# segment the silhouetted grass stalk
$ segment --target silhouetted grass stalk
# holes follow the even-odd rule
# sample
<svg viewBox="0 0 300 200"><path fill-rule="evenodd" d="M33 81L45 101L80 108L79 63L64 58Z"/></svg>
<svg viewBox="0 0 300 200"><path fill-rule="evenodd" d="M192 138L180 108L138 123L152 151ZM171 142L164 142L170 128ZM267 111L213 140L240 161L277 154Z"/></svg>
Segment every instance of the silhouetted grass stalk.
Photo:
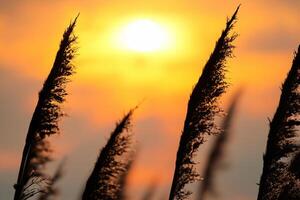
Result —
<svg viewBox="0 0 300 200"><path fill-rule="evenodd" d="M295 174L290 169L290 165L287 159L292 158L296 151L300 151L298 143L294 140L297 135L296 131L300 124L299 116L300 106L300 96L299 92L300 76L300 45L295 55L292 66L282 87L282 91L278 107L272 120L270 123L270 127L266 149L264 156L263 170L260 182L258 200L264 200L285 199L283 192L286 194L290 191L286 191L293 182L295 178ZM297 178L299 182L299 177Z"/></svg>
<svg viewBox="0 0 300 200"><path fill-rule="evenodd" d="M228 109L226 117L225 117L221 126L221 132L217 137L213 145L209 155L208 158L204 172L203 180L200 185L199 192L199 200L204 200L207 194L212 194L216 195L217 193L215 185L215 181L216 177L215 174L222 164L222 161L224 161L224 155L226 151L226 147L232 134L232 132L231 128L235 113L237 104L241 93L241 91L238 91L234 96Z"/></svg>
<svg viewBox="0 0 300 200"><path fill-rule="evenodd" d="M49 177L49 182L46 187L44 192L39 196L38 200L48 200L52 198L50 197L54 197L58 195L59 194L59 190L56 185L59 180L60 180L63 175L63 169L64 161L62 161L59 165L54 174L50 179Z"/></svg>
<svg viewBox="0 0 300 200"><path fill-rule="evenodd" d="M206 64L200 77L192 92L188 105L186 117L177 153L175 168L169 199L171 200L176 199L185 199L192 193L183 188L188 184L194 182L199 179L199 174L195 168L195 164L193 160L195 154L199 147L205 141L205 136L216 133L216 127L214 121L215 116L221 111L218 105L218 100L228 86L225 80L225 75L226 61L228 57L232 57L232 51L234 47L232 43L237 37L236 33L231 34L232 29L235 24L239 6L230 20L227 20L226 26L217 42L214 50Z"/></svg>
<svg viewBox="0 0 300 200"><path fill-rule="evenodd" d="M101 151L94 168L90 176L87 181L85 189L82 196L82 200L94 200L105 199L116 200L120 198L119 195L122 194L121 190L125 187L122 184L122 180L125 175L130 167L132 162L130 158L126 157L126 154L132 152L131 146L132 144L132 134L128 133L128 130L131 122L131 118L134 111L134 109L128 112L119 123L118 122L115 129L112 133L106 145Z"/></svg>
<svg viewBox="0 0 300 200"><path fill-rule="evenodd" d="M131 172L132 168L133 165L136 158L136 152L132 152L128 159L127 163L125 167L124 173L121 174L119 178L120 190L118 191L117 198L119 200L124 200L128 199L127 194L127 190L129 174Z"/></svg>
<svg viewBox="0 0 300 200"><path fill-rule="evenodd" d="M73 32L76 22L77 17L69 26L64 33L63 37L52 68L48 77L44 83L43 87L39 94L39 98L31 121L29 127L24 148L20 167L17 182L14 186L15 188L15 193L14 200L27 199L39 193L43 192L43 186L41 185L47 177L42 171L43 166L50 160L50 149L49 144L46 139L49 136L59 133L58 121L63 114L61 110L61 104L65 101L65 97L67 94L65 88L70 76L74 73L74 67L71 60L75 57L76 49L73 45L76 43L77 37L73 35Z"/></svg>

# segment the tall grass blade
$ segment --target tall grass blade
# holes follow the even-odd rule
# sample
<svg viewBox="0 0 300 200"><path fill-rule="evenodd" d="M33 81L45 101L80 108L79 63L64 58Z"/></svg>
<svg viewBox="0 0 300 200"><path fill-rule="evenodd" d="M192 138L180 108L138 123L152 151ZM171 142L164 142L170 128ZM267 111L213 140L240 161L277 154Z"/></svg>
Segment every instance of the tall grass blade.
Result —
<svg viewBox="0 0 300 200"><path fill-rule="evenodd" d="M111 134L110 138L105 146L101 151L94 168L90 176L87 181L82 197L83 200L100 200L104 199L117 200L121 192L122 187L121 180L122 178L127 172L130 160L124 156L131 151L132 138L132 134L129 134L128 132L131 121L131 119L134 109L132 109L127 113L119 123L117 123L115 130Z"/></svg>
<svg viewBox="0 0 300 200"><path fill-rule="evenodd" d="M132 166L135 160L135 153L131 153L130 157L126 159L128 159L128 160L127 164L126 164L124 173L122 174L121 175L119 179L120 189L118 192L117 197L117 199L121 200L125 200L128 199L126 192L127 190L129 174L132 168Z"/></svg>
<svg viewBox="0 0 300 200"><path fill-rule="evenodd" d="M217 137L214 143L210 152L206 166L204 171L203 180L200 185L199 192L199 200L204 200L207 194L217 194L217 190L215 186L215 181L216 177L215 174L221 166L224 159L224 155L226 151L226 147L230 138L232 134L231 125L232 127L232 122L234 118L238 101L240 97L241 91L238 91L234 96L228 109L227 114L223 121L221 128L221 132Z"/></svg>
<svg viewBox="0 0 300 200"><path fill-rule="evenodd" d="M15 188L15 193L14 200L22 200L27 199L39 193L43 192L43 188L42 184L46 178L45 174L43 174L42 170L44 166L51 158L49 153L51 153L49 144L46 138L59 132L58 122L63 113L61 109L61 105L65 100L67 93L65 88L70 76L74 73L74 66L72 62L76 52L74 45L76 43L77 37L73 33L77 17L69 26L64 33L52 68L48 77L44 83L43 87L39 94L39 98L34 112L29 127L24 148L20 167L17 182L14 186Z"/></svg>
<svg viewBox="0 0 300 200"><path fill-rule="evenodd" d="M299 181L299 178L290 169L290 164L288 160L293 158L296 152L300 151L299 144L294 140L297 136L297 130L299 130L300 120L300 95L299 91L300 77L300 44L298 50L295 54L292 66L282 87L282 91L278 107L272 120L270 123L270 128L266 147L266 151L264 155L263 171L261 176L258 196L257 200L271 200L278 199L291 191L286 190L294 183L295 179Z"/></svg>
<svg viewBox="0 0 300 200"><path fill-rule="evenodd" d="M50 200L52 198L56 197L59 193L60 192L56 185L59 180L60 180L63 175L63 169L64 161L59 164L59 165L53 176L47 180L50 182L47 185L46 190L39 196L38 200Z"/></svg>
<svg viewBox="0 0 300 200"><path fill-rule="evenodd" d="M177 154L174 174L169 198L170 200L177 199L179 200L188 198L191 192L184 189L187 184L192 183L199 179L199 174L195 168L195 164L193 160L195 154L199 147L205 140L205 136L216 133L216 127L214 122L214 118L219 112L218 100L228 86L227 82L225 81L226 61L228 57L232 57L232 51L234 47L231 43L236 39L237 34L231 32L236 21L239 8L238 7L231 19L227 21L226 26L217 42L214 50L206 64L200 77L192 92L188 105L186 117L183 130L181 137Z"/></svg>

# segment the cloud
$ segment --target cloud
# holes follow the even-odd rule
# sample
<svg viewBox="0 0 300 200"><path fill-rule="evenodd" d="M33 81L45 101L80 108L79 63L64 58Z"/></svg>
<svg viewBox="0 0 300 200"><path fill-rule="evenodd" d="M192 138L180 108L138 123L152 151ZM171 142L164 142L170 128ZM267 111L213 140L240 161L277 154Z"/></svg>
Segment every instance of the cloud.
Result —
<svg viewBox="0 0 300 200"><path fill-rule="evenodd" d="M280 27L278 26L276 27L268 28L264 28L259 31L253 31L252 36L251 34L247 41L246 45L249 50L256 51L268 52L281 51L279 52L285 51L292 52L297 46L299 44L300 38L298 37L300 32L297 33L297 29L291 30L284 26Z"/></svg>
<svg viewBox="0 0 300 200"><path fill-rule="evenodd" d="M3 12L7 11L7 12L9 11L18 5L20 1L16 0L9 0L11 1L4 0L0 0L0 6L1 4L0 9L0 11Z"/></svg>
<svg viewBox="0 0 300 200"><path fill-rule="evenodd" d="M279 0L277 0L275 1L282 5L287 6L290 8L295 9L297 9L299 12L300 1L298 0L283 0L285 1Z"/></svg>

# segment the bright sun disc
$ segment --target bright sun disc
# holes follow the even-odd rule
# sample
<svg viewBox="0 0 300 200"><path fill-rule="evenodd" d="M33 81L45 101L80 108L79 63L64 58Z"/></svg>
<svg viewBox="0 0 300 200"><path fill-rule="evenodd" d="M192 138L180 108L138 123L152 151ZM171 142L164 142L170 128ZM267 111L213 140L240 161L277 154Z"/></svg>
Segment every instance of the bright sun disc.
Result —
<svg viewBox="0 0 300 200"><path fill-rule="evenodd" d="M143 52L147 52L154 51L165 48L167 46L168 40L168 35L166 31L157 23L154 22L150 20L138 20L131 23L125 27L122 31L120 35L120 40L122 44L122 46L135 51Z"/></svg>

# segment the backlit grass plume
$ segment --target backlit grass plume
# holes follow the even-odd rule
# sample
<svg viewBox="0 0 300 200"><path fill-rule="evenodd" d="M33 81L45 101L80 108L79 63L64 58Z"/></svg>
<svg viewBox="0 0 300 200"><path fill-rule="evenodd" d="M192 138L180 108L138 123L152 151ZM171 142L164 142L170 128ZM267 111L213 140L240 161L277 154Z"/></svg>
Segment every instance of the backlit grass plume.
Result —
<svg viewBox="0 0 300 200"><path fill-rule="evenodd" d="M123 192L120 191L123 189L122 184L122 177L127 173L128 167L130 165L131 159L126 157L126 154L132 151L131 149L132 141L132 134L128 133L128 130L130 126L132 116L134 109L128 112L119 123L116 124L116 128L111 134L110 138L105 146L101 151L97 161L93 170L90 176L87 181L82 197L83 200L101 200L106 199L115 200L119 199L119 195Z"/></svg>
<svg viewBox="0 0 300 200"><path fill-rule="evenodd" d="M299 91L300 87L300 45L295 55L292 66L282 87L282 91L278 107L272 120L270 123L270 127L266 149L264 156L263 170L260 182L258 200L272 200L281 198L281 197L290 192L286 190L293 184L295 177L299 182L299 177L296 177L294 173L290 169L290 164L288 160L293 158L294 152L300 151L299 146L294 139L297 135L296 131L299 130L300 120L300 96Z"/></svg>
<svg viewBox="0 0 300 200"><path fill-rule="evenodd" d="M131 170L136 157L135 152L132 152L127 160L128 160L126 165L125 168L124 173L121 174L119 178L120 189L119 190L117 195L117 199L120 200L124 200L128 199L127 194L127 190L129 174Z"/></svg>
<svg viewBox="0 0 300 200"><path fill-rule="evenodd" d="M278 199L279 200L299 200L300 198L300 170L299 166L300 162L300 151L298 151L298 153L292 158L291 163L289 169L290 176L289 183L285 185Z"/></svg>
<svg viewBox="0 0 300 200"><path fill-rule="evenodd" d="M217 137L214 143L210 152L206 166L204 171L203 180L200 185L199 192L199 200L204 200L207 194L214 194L216 195L217 193L215 185L215 181L216 177L215 174L220 167L222 167L222 161L224 161L224 155L226 151L226 147L230 138L232 133L231 129L232 123L235 113L237 104L241 93L240 92L242 91L238 91L233 98L231 103L228 109L227 114L223 121L221 128L221 132Z"/></svg>
<svg viewBox="0 0 300 200"><path fill-rule="evenodd" d="M54 198L59 194L59 190L56 185L59 180L60 180L63 175L63 168L64 162L61 162L54 174L51 178L48 178L48 182L46 187L42 194L39 196L38 200L49 200Z"/></svg>
<svg viewBox="0 0 300 200"><path fill-rule="evenodd" d="M234 47L232 43L236 38L237 34L231 32L236 21L239 8L238 7L231 19L227 20L226 26L217 42L214 50L204 68L202 74L194 88L190 97L188 104L187 112L183 130L181 137L177 154L174 174L169 199L171 200L176 199L180 200L186 198L192 193L184 189L187 184L192 183L199 179L199 174L195 168L195 164L193 160L195 154L199 147L205 140L205 136L216 133L216 127L214 121L215 116L220 112L218 104L218 100L228 86L225 80L226 62L227 58L232 56L232 51Z"/></svg>
<svg viewBox="0 0 300 200"><path fill-rule="evenodd" d="M59 133L58 121L63 114L61 110L61 105L65 100L67 93L65 88L70 76L74 73L74 68L72 61L76 53L76 49L73 45L76 43L77 37L73 33L77 17L69 26L64 33L52 68L39 94L39 98L31 121L29 127L24 148L20 167L17 182L14 186L15 188L15 193L14 200L22 200L27 199L43 191L43 183L47 176L41 172L44 166L50 159L50 148L46 137Z"/></svg>

